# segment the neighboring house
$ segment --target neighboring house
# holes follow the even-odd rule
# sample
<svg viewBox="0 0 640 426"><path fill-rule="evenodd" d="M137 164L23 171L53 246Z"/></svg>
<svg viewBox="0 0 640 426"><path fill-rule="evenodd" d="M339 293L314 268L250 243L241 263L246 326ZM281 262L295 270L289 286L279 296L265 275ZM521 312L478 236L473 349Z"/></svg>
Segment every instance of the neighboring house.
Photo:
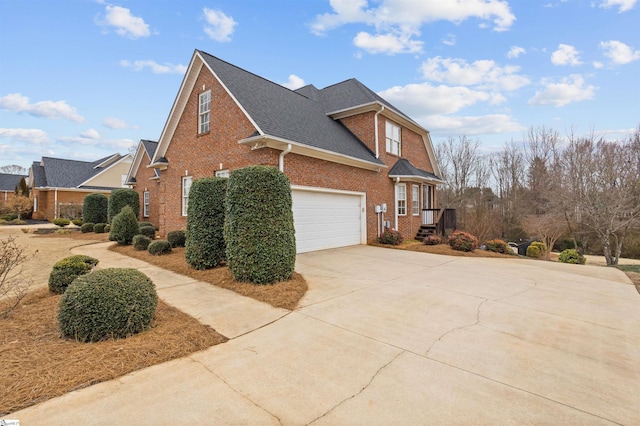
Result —
<svg viewBox="0 0 640 426"><path fill-rule="evenodd" d="M131 154L125 155L116 154L91 162L45 157L33 163L29 172L29 185L31 189L34 207L33 219L44 220L52 220L59 217L80 217L84 198L88 194L99 192L108 196L113 189L127 187L126 182L127 173L131 166L132 158Z"/></svg>
<svg viewBox="0 0 640 426"><path fill-rule="evenodd" d="M267 165L277 167L289 177L292 187L294 221L298 252L374 242L386 226L399 230L405 238L414 238L422 225L438 216L434 209L436 196L435 185L442 183L429 132L357 80L352 79L321 89L309 85L293 91L196 49L192 58L149 165L133 163L128 177L142 197L149 188L149 167L159 171L159 177L155 178L157 195L151 198L150 211L157 211L159 234L185 228L189 188L194 179L210 176L228 176L236 169L251 165Z"/></svg>
<svg viewBox="0 0 640 426"><path fill-rule="evenodd" d="M158 212L159 198L159 191L160 173L158 169L151 168L147 167L150 163L159 142L147 140L141 140L138 146L130 168L137 170L137 175L127 177L127 185L135 187L140 194L140 220L152 222L156 226L159 222Z"/></svg>
<svg viewBox="0 0 640 426"><path fill-rule="evenodd" d="M15 190L20 181L24 176L25 180L28 176L21 175L0 173L0 210L4 209L11 201L15 195Z"/></svg>

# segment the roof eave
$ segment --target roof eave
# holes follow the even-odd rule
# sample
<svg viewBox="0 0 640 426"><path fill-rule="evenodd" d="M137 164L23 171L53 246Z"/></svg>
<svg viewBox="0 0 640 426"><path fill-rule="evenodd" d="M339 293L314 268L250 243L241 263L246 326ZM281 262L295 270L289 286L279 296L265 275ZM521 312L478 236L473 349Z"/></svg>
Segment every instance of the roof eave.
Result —
<svg viewBox="0 0 640 426"><path fill-rule="evenodd" d="M389 178L394 179L395 179L399 178L400 180L409 181L418 181L431 183L436 184L443 184L447 182L445 181L437 178L433 178L416 175L391 175L390 173Z"/></svg>

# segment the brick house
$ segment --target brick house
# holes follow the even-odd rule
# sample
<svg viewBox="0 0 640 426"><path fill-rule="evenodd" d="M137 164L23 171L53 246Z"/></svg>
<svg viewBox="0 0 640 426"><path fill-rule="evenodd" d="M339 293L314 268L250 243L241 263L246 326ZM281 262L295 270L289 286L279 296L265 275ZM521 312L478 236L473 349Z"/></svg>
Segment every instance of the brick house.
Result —
<svg viewBox="0 0 640 426"><path fill-rule="evenodd" d="M52 220L59 217L80 217L85 196L92 193L103 193L108 196L113 189L125 187L127 173L131 166L132 156L128 155L113 154L107 157L91 162L45 157L33 163L29 171L29 184L34 205L33 219L40 220Z"/></svg>
<svg viewBox="0 0 640 426"><path fill-rule="evenodd" d="M15 190L20 181L24 177L26 180L27 176L12 174L0 173L0 212L4 210L8 206L15 196Z"/></svg>
<svg viewBox="0 0 640 426"><path fill-rule="evenodd" d="M158 210L160 174L158 169L147 167L150 163L159 142L147 140L141 140L138 145L136 152L131 165L131 169L137 170L136 176L128 175L126 184L135 188L141 194L140 201L140 221L148 221L157 224L159 223Z"/></svg>
<svg viewBox="0 0 640 426"><path fill-rule="evenodd" d="M196 49L149 164L133 163L128 178L142 199L151 186L156 193L152 193L149 218L157 216L160 236L171 230L185 229L189 187L194 179L210 176L228 176L236 169L251 165L267 165L277 167L289 177L292 187L294 219L298 252L374 242L386 226L399 230L405 238L414 238L422 225L433 226L435 199L435 185L442 183L429 132L356 79L350 79L322 89L309 85L296 90L291 90ZM159 171L159 175L151 175L148 169ZM155 186L148 184L150 178L155 181Z"/></svg>

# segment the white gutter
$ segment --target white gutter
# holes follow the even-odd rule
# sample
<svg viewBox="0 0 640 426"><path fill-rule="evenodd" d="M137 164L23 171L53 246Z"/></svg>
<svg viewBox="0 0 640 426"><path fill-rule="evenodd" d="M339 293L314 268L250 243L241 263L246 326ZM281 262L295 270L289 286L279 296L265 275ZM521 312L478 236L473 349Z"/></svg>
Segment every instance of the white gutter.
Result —
<svg viewBox="0 0 640 426"><path fill-rule="evenodd" d="M395 204L394 208L395 214L395 229L396 231L400 228L398 228L399 224L398 201L397 194L397 185L398 185L400 181L400 177L396 177L396 184L394 187L394 196ZM405 194L405 198L406 200L406 196Z"/></svg>
<svg viewBox="0 0 640 426"><path fill-rule="evenodd" d="M376 158L379 158L379 142L378 121L378 116L383 110L384 112L385 106L381 104L381 109L375 113L374 118L374 122L375 142L375 146Z"/></svg>
<svg viewBox="0 0 640 426"><path fill-rule="evenodd" d="M280 155L279 156L279 168L280 172L284 172L284 158L287 154L291 152L292 148L292 144L288 144L286 149L282 151Z"/></svg>
<svg viewBox="0 0 640 426"><path fill-rule="evenodd" d="M58 207L57 198L58 192L58 188L54 188L54 219L56 219L58 214L58 210L57 212Z"/></svg>

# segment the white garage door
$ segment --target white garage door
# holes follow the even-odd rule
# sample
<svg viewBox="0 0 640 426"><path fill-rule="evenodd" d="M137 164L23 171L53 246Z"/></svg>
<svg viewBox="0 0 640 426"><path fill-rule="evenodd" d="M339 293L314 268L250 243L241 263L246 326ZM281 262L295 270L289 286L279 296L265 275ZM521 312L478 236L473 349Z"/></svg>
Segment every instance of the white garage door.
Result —
<svg viewBox="0 0 640 426"><path fill-rule="evenodd" d="M296 235L297 252L300 253L312 251L361 244L361 228L363 217L361 202L363 197L359 195L299 190L292 189L293 212Z"/></svg>

